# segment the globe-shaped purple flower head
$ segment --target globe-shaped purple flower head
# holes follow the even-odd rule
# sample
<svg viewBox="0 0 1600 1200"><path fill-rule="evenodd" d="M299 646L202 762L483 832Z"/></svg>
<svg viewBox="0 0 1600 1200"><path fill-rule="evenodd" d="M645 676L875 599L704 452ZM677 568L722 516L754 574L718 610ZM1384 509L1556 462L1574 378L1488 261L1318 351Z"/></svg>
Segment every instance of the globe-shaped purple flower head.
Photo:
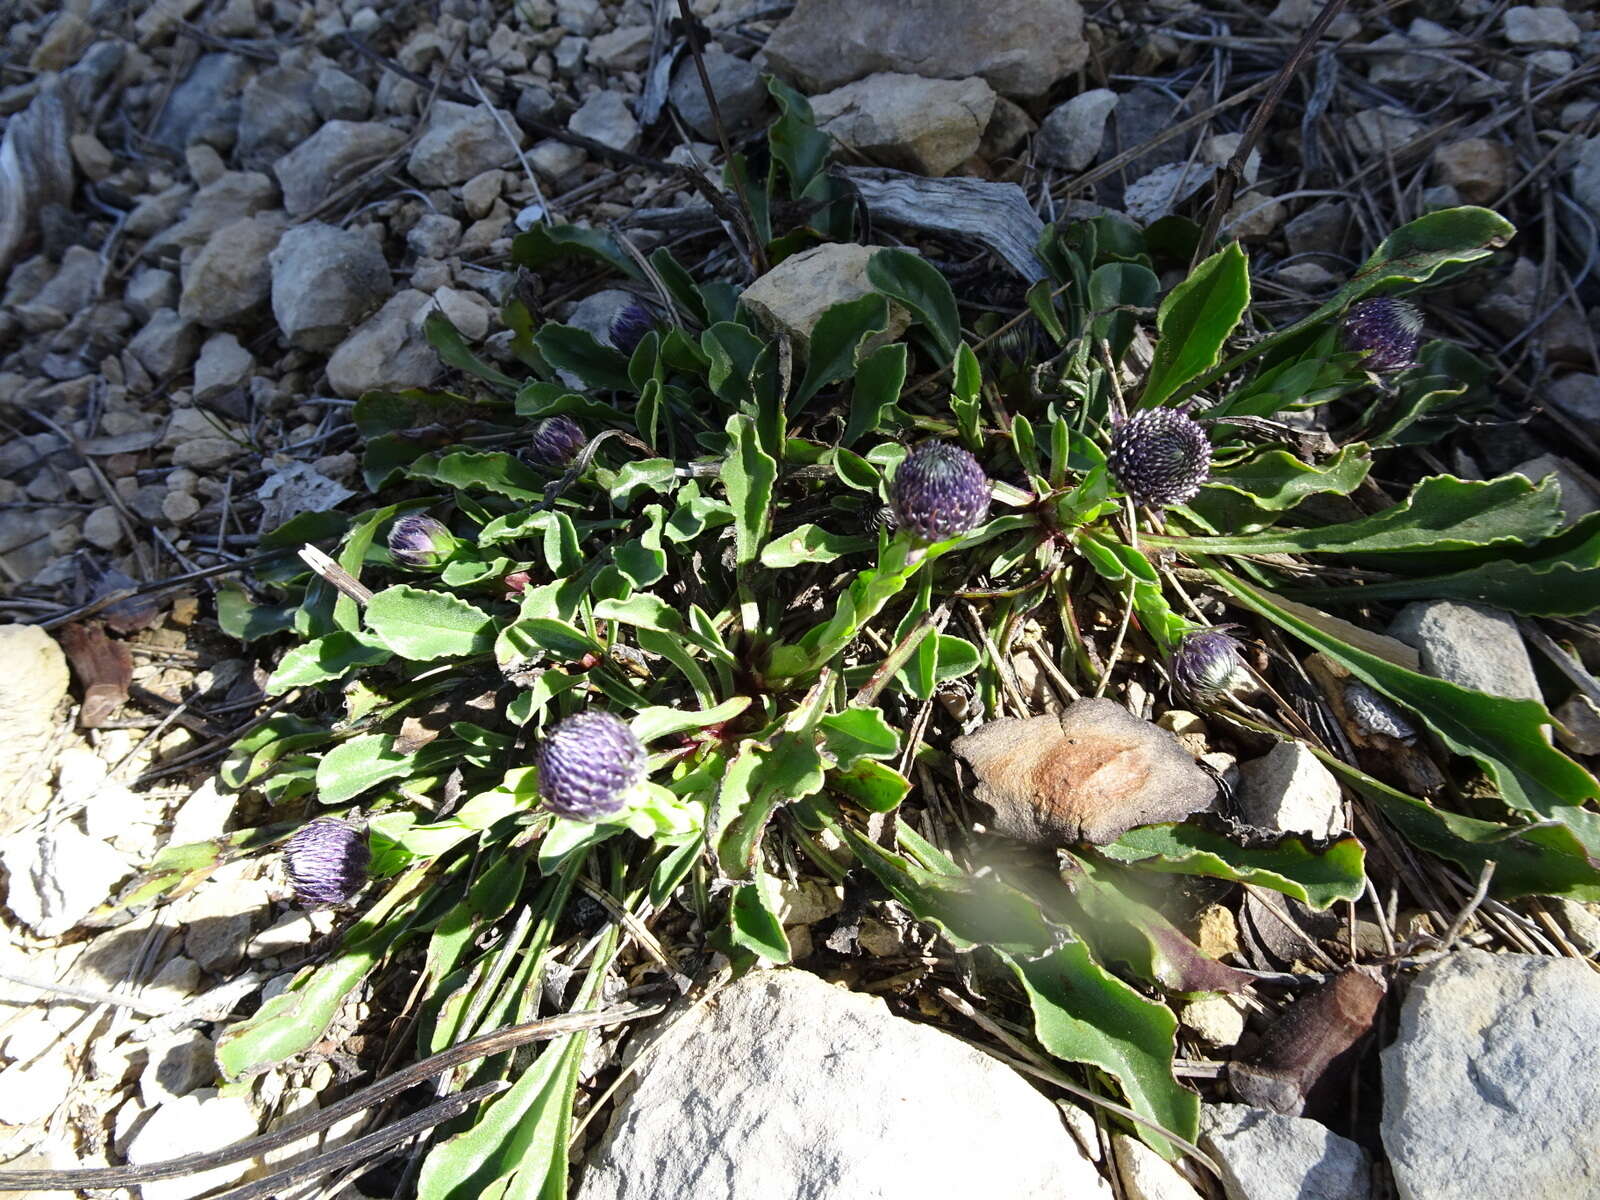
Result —
<svg viewBox="0 0 1600 1200"><path fill-rule="evenodd" d="M634 300L618 312L609 326L608 339L616 350L630 357L648 331L655 327L655 317L645 305Z"/></svg>
<svg viewBox="0 0 1600 1200"><path fill-rule="evenodd" d="M388 534L387 543L391 555L396 562L415 568L434 568L445 562L456 549L458 541L441 522L429 516L418 514L409 514L395 521Z"/></svg>
<svg viewBox="0 0 1600 1200"><path fill-rule="evenodd" d="M1137 504L1160 509L1192 499L1209 476L1212 450L1203 428L1189 416L1169 407L1142 411L1114 425L1107 461L1110 472L1120 486Z"/></svg>
<svg viewBox="0 0 1600 1200"><path fill-rule="evenodd" d="M950 443L930 440L913 447L899 466L890 485L890 499L899 526L925 542L940 542L965 534L983 522L990 507L991 484L973 455L963 448Z"/></svg>
<svg viewBox="0 0 1600 1200"><path fill-rule="evenodd" d="M331 907L348 903L366 882L370 852L364 833L357 824L336 818L318 818L305 825L290 838L284 849L284 860L287 874L300 903L309 907Z"/></svg>
<svg viewBox="0 0 1600 1200"><path fill-rule="evenodd" d="M559 816L591 823L616 814L625 806L628 791L645 779L646 751L627 723L607 712L593 711L573 715L558 723L543 739L538 749L539 787L545 807Z"/></svg>
<svg viewBox="0 0 1600 1200"><path fill-rule="evenodd" d="M1190 632L1184 636L1170 662L1171 679L1180 691L1197 700L1213 700L1247 679L1239 641L1226 631L1229 626Z"/></svg>
<svg viewBox="0 0 1600 1200"><path fill-rule="evenodd" d="M529 454L534 461L553 468L566 467L576 458L588 441L581 427L570 416L558 415L542 419L534 426Z"/></svg>
<svg viewBox="0 0 1600 1200"><path fill-rule="evenodd" d="M1408 301L1389 297L1362 300L1347 311L1343 320L1342 339L1347 350L1366 353L1360 364L1371 372L1385 373L1401 371L1414 365L1421 338L1423 319L1421 311Z"/></svg>

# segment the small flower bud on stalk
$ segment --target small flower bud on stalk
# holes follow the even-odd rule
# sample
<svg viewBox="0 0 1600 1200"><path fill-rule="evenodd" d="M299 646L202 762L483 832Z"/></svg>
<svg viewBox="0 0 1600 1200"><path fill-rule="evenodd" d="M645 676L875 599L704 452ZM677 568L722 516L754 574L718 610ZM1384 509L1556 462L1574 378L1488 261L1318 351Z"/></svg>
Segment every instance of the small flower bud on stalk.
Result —
<svg viewBox="0 0 1600 1200"><path fill-rule="evenodd" d="M1408 301L1387 297L1359 301L1346 312L1342 328L1342 341L1347 350L1365 353L1360 365L1372 372L1387 373L1402 371L1414 365L1421 338L1423 319L1421 311Z"/></svg>
<svg viewBox="0 0 1600 1200"><path fill-rule="evenodd" d="M1168 407L1142 411L1114 424L1106 463L1113 477L1131 499L1139 505L1159 509L1192 500L1210 475L1211 448L1204 429L1188 415Z"/></svg>
<svg viewBox="0 0 1600 1200"><path fill-rule="evenodd" d="M558 723L543 739L538 749L539 787L546 808L559 816L590 823L618 814L626 805L629 792L644 780L646 772L646 750L628 725L619 718L602 710L576 714Z"/></svg>
<svg viewBox="0 0 1600 1200"><path fill-rule="evenodd" d="M991 484L973 455L955 444L929 440L912 448L900 465L890 485L890 500L900 528L929 543L946 541L971 531L983 522L989 511Z"/></svg>
<svg viewBox="0 0 1600 1200"><path fill-rule="evenodd" d="M298 830L288 841L284 850L286 872L300 903L308 907L331 907L348 903L366 882L370 853L363 831L356 823L334 818L317 818Z"/></svg>
<svg viewBox="0 0 1600 1200"><path fill-rule="evenodd" d="M566 468L584 448L588 440L582 429L574 420L564 414L543 419L534 426L528 455L533 461L552 468Z"/></svg>
<svg viewBox="0 0 1600 1200"><path fill-rule="evenodd" d="M1214 701L1230 691L1248 686L1250 680L1243 660L1241 643L1226 631L1227 626L1192 632L1184 636L1169 665L1173 682L1180 691L1198 701Z"/></svg>
<svg viewBox="0 0 1600 1200"><path fill-rule="evenodd" d="M608 331L608 338L614 348L626 356L631 356L647 332L655 328L655 319L648 308L640 302L634 301L619 311L612 321Z"/></svg>
<svg viewBox="0 0 1600 1200"><path fill-rule="evenodd" d="M399 519L390 528L387 543L391 556L397 563L419 569L436 568L448 560L460 543L440 521L424 515L412 514Z"/></svg>

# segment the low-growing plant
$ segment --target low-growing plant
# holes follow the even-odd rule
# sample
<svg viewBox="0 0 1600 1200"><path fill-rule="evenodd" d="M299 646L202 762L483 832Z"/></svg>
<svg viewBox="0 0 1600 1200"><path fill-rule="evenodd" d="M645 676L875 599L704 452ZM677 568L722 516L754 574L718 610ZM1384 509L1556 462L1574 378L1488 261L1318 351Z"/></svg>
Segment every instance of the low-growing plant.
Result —
<svg viewBox="0 0 1600 1200"><path fill-rule="evenodd" d="M941 272L916 252L884 247L870 261L871 292L828 309L803 349L758 323L726 279L697 279L666 249L638 256L615 234L574 227L538 228L516 239L515 262L529 273L609 267L649 301L606 338L536 316L519 297L504 306L516 370L483 359L437 314L427 328L459 387L364 395L354 408L372 507L298 517L264 540L281 553L218 607L225 629L288 641L267 692L296 699L241 740L221 774L229 787L258 790L295 834L294 880L312 900L348 899L349 821L367 829L371 876L338 949L222 1036L218 1060L236 1078L312 1047L361 981L416 943L417 1047L425 1054L538 1012L542 980L582 976L572 1006L592 1006L618 947L616 927L573 935L575 901L587 892L630 923L680 905L703 940L740 964L791 959L778 896L785 865L801 858L835 881L862 870L961 951L980 952L1031 1006L1037 1044L1133 1111L1137 1132L1166 1155L1196 1135L1199 1098L1173 1076L1176 1021L1164 997L1232 985L1132 884L1159 874L1207 875L1278 890L1320 910L1367 888L1362 840L1243 835L1211 816L1136 828L1106 845L1061 847L1062 876L969 869L959 834L896 809L943 767L944 706L995 716L1015 689L1006 654L1025 626L1042 628L1055 676L1072 694L1099 695L1130 664L1237 727L1306 739L1381 820L1420 850L1476 872L1493 861L1496 893L1600 897L1596 780L1547 740L1542 706L1478 693L1419 673L1323 610L1416 598L1471 598L1534 617L1587 612L1600 582L1600 516L1564 526L1554 481L1416 476L1397 500L1371 478L1374 455L1427 443L1492 403L1485 366L1459 345L1422 340L1406 295L1455 277L1511 238L1511 226L1488 210L1458 207L1401 227L1316 311L1275 330L1252 307L1248 262L1238 243L1206 255L1169 288L1158 274L1196 255L1197 228L1172 217L1143 231L1113 215L1045 229L1023 313L962 324L962 305ZM562 1195L583 1033L550 1042L532 1062L493 1058L456 1084L506 1077L512 1085L433 1145L418 1177L421 1196ZM1265 683L1224 621L1278 633L1320 655L1382 711L1436 739L1450 773L1427 799L1322 737L1275 692L1254 708L1241 685ZM733 160L768 261L853 234L854 206L801 97L773 83L783 114L769 132L767 163ZM216 850L172 850L134 900L201 879ZM294 550L329 544L337 566L312 573ZM1290 418L1319 409L1336 415L1317 430ZM904 337L887 337L893 312L911 318ZM684 965L651 944L667 978ZM338 878L302 880L326 858Z"/></svg>

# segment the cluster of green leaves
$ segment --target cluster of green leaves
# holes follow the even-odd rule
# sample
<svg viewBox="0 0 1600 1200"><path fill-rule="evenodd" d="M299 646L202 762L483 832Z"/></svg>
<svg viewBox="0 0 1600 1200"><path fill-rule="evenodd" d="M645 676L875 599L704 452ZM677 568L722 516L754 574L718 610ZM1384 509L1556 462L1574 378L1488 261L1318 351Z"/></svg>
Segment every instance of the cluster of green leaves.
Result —
<svg viewBox="0 0 1600 1200"><path fill-rule="evenodd" d="M1137 895L1136 880L1182 872L1270 886L1321 909L1366 886L1358 840L1241 846L1199 823L1149 827L1068 856L1071 882L969 874L902 823L895 849L864 836L860 818L893 811L911 792L908 751L894 716L966 676L984 713L1000 712L1003 671L992 652L1025 619L1059 620L1059 669L1091 687L1097 678L1074 615L1104 596L1133 611L1136 635L1164 656L1193 628L1165 567L1177 555L1206 570L1236 600L1422 718L1452 751L1481 765L1525 827L1443 811L1340 764L1418 846L1459 862L1501 861L1512 887L1600 897L1592 778L1543 740L1539 706L1463 691L1352 647L1284 606L1271 554L1368 570L1361 599L1472 595L1524 613L1575 612L1600 572L1600 524L1560 529L1551 483L1425 479L1392 508L1338 522L1312 516L1365 483L1372 449L1425 438L1471 386L1454 347L1437 347L1360 421L1367 438L1315 463L1301 459L1289 430L1261 418L1343 397L1372 382L1337 339L1337 317L1359 297L1434 284L1480 259L1511 232L1493 213L1465 208L1422 218L1388 238L1345 288L1288 330L1254 328L1245 255L1230 244L1162 296L1156 266L1193 251L1194 227L1171 219L1143 231L1109 216L1046 231L1038 252L1053 274L1026 297L1043 349L1020 366L1006 349L985 368L946 279L918 254L884 248L870 262L871 291L823 314L803 358L752 319L727 281L698 281L664 248L640 260L598 230L542 227L518 238L513 255L529 271L596 262L655 292L661 319L632 352L508 302L516 374L484 360L438 315L427 333L464 383L454 390L367 394L353 409L376 508L299 516L263 542L282 553L218 606L223 627L247 640L292 633L268 691L315 690L323 705L274 716L237 744L222 776L274 803L365 814L375 846L375 899L333 955L224 1036L218 1058L234 1077L312 1046L361 979L408 942L424 943L418 1047L425 1053L533 1013L568 901L581 881L635 915L685 902L735 960L789 961L771 845L782 836L832 875L860 866L963 951L985 947L1012 971L1045 1049L1114 1080L1162 1152L1195 1135L1197 1099L1173 1078L1175 1019L1154 994L1239 986ZM516 1084L434 1147L420 1176L422 1196L561 1195L580 1035L549 1043L530 1067L493 1059L470 1082L514 1075ZM1218 464L1209 485L1157 534L1137 534L1106 462L1107 433L1136 348L1148 363L1127 408L1191 402L1211 420ZM730 163L769 261L850 233L852 218L803 98L774 83L782 114L770 132L766 170ZM617 820L585 825L541 812L531 750L542 729L592 704L626 717L651 754L648 796ZM873 528L908 442L930 435L965 442L996 480L997 511L976 531L931 547ZM384 548L393 521L422 510L446 522L461 545L436 572L407 571ZM561 414L593 438L580 467L567 473L519 457L532 423ZM308 571L292 552L306 542L334 543L337 565L374 591L364 604ZM592 938L578 1007L592 1003L617 941ZM979 608L985 644L944 632L947 600ZM209 860L191 852L142 893L194 879ZM904 338L887 338L892 307L912 319ZM948 385L907 385L914 362ZM807 213L799 228L774 229L778 210Z"/></svg>

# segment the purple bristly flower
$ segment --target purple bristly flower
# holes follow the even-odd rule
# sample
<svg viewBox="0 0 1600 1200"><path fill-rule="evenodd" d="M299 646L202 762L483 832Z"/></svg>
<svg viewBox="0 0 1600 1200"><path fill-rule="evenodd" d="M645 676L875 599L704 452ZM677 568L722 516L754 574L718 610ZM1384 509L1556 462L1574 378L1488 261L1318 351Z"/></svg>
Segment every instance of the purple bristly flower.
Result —
<svg viewBox="0 0 1600 1200"><path fill-rule="evenodd" d="M1402 371L1414 365L1421 338L1423 319L1421 311L1408 301L1389 297L1382 297L1360 301L1346 312L1342 327L1342 339L1346 349L1365 353L1360 365L1378 374Z"/></svg>
<svg viewBox="0 0 1600 1200"><path fill-rule="evenodd" d="M642 781L646 773L646 750L626 722L604 711L589 711L570 716L556 725L543 739L538 749L539 787L545 807L557 815L576 820L593 822L617 814L625 806L628 792Z"/></svg>
<svg viewBox="0 0 1600 1200"><path fill-rule="evenodd" d="M1242 644L1227 631L1230 627L1218 627L1185 634L1169 664L1172 680L1180 691L1197 700L1212 700L1247 681L1242 654Z"/></svg>
<svg viewBox="0 0 1600 1200"><path fill-rule="evenodd" d="M564 468L574 460L586 444L588 440L581 427L570 416L558 415L542 419L534 426L530 448L530 457L541 464L555 468Z"/></svg>
<svg viewBox="0 0 1600 1200"><path fill-rule="evenodd" d="M298 830L288 841L284 850L286 872L299 902L309 907L331 907L348 903L365 884L371 856L364 832L356 823L334 818L317 818Z"/></svg>
<svg viewBox="0 0 1600 1200"><path fill-rule="evenodd" d="M399 519L391 526L387 540L388 549L395 561L407 566L424 569L440 566L455 550L459 542L440 521L426 515L410 514Z"/></svg>
<svg viewBox="0 0 1600 1200"><path fill-rule="evenodd" d="M647 332L653 329L656 323L653 314L645 305L633 300L616 314L609 327L608 338L614 348L626 356L631 356Z"/></svg>
<svg viewBox="0 0 1600 1200"><path fill-rule="evenodd" d="M930 440L913 447L897 469L890 486L891 501L899 526L926 542L940 542L965 534L983 522L990 507L991 483L972 453L951 443Z"/></svg>
<svg viewBox="0 0 1600 1200"><path fill-rule="evenodd" d="M1114 424L1106 463L1113 477L1135 503L1153 508L1163 508L1193 499L1210 475L1211 447L1203 427L1185 414L1169 407L1142 411Z"/></svg>

